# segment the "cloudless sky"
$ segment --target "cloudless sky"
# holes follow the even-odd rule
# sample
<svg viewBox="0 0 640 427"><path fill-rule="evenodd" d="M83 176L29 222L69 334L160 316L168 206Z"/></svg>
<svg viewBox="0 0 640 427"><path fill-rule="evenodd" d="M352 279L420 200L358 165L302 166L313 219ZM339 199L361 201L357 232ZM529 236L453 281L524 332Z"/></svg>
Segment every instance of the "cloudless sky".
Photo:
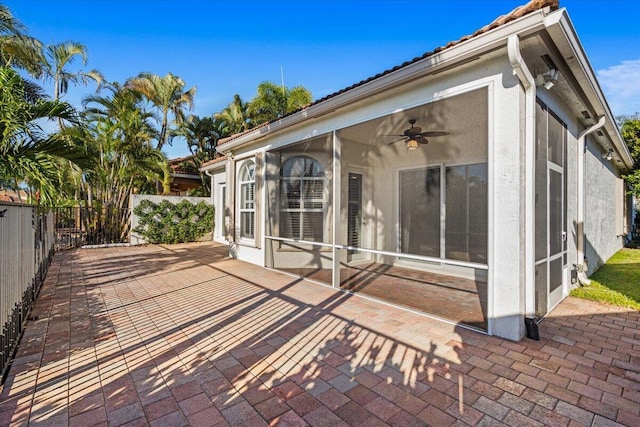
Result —
<svg viewBox="0 0 640 427"><path fill-rule="evenodd" d="M396 0L255 1L139 0L1 0L27 28L29 34L46 44L70 40L83 43L89 50L89 62L86 66L76 65L79 70L99 69L109 81L123 82L143 71L164 75L169 71L183 78L188 88L198 86L193 113L203 116L218 112L231 102L236 92L247 102L255 95L257 85L265 79L280 83L282 66L286 86L304 85L318 99L473 32L527 1L523 0ZM615 115L640 112L640 2L633 0L560 0L560 7L566 7ZM94 86L71 88L65 99L79 108L82 97L94 91ZM185 144L177 141L165 150L170 158L189 154ZM48 93L53 93L50 81L44 85Z"/></svg>

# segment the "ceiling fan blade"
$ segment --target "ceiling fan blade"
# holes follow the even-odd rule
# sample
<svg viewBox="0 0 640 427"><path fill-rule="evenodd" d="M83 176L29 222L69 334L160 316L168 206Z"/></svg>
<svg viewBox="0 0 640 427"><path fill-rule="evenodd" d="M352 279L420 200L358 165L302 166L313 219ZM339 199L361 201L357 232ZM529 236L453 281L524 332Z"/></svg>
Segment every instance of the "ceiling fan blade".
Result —
<svg viewBox="0 0 640 427"><path fill-rule="evenodd" d="M424 137L436 137L449 135L449 132L439 131L430 131L426 132L422 132L420 135Z"/></svg>
<svg viewBox="0 0 640 427"><path fill-rule="evenodd" d="M390 145L391 145L401 141L403 141L406 139L404 138L400 138L402 139L398 139L387 144Z"/></svg>
<svg viewBox="0 0 640 427"><path fill-rule="evenodd" d="M382 135L380 136L389 137L404 137L407 135L397 134L384 134L386 135Z"/></svg>

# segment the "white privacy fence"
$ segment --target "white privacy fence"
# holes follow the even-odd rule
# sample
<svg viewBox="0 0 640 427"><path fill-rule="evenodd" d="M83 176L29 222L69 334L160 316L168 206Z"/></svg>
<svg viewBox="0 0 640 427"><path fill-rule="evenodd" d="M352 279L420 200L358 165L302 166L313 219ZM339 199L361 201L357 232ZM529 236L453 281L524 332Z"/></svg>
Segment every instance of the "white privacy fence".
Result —
<svg viewBox="0 0 640 427"><path fill-rule="evenodd" d="M0 347L0 370L4 376L12 354L17 346L27 318L42 284L54 251L54 216L52 212L38 213L34 206L0 202L0 323L2 327Z"/></svg>

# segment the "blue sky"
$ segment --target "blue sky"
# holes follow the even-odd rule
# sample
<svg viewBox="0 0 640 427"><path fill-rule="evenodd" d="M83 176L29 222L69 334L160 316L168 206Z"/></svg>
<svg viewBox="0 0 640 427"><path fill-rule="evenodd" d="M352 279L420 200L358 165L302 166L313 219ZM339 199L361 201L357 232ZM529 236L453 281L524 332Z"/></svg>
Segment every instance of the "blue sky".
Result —
<svg viewBox="0 0 640 427"><path fill-rule="evenodd" d="M48 44L71 40L83 43L89 49L89 64L82 69L98 68L109 81L123 81L144 71L162 75L171 72L183 78L189 87L197 86L194 114L209 115L225 107L237 92L245 101L252 98L259 83L264 80L280 82L282 66L286 86L303 85L312 91L315 100L470 33L526 2L526 0L370 1L252 1L74 0L0 0L7 5L33 36ZM560 7L566 7L615 115L640 112L640 26L637 21L640 5L633 1L560 0ZM95 90L91 86L70 89L66 100L79 106L81 98ZM165 150L170 157L188 154L186 145L176 142ZM43 85L52 94L50 82Z"/></svg>

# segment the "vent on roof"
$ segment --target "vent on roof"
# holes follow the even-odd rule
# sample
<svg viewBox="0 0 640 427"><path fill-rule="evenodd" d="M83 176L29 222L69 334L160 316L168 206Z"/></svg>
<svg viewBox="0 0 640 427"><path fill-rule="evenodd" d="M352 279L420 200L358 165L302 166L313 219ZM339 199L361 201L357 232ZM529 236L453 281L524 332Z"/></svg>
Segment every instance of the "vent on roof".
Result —
<svg viewBox="0 0 640 427"><path fill-rule="evenodd" d="M553 69L557 70L558 68L554 62L548 54L544 54L546 55L542 55L541 58L549 68L549 69Z"/></svg>

